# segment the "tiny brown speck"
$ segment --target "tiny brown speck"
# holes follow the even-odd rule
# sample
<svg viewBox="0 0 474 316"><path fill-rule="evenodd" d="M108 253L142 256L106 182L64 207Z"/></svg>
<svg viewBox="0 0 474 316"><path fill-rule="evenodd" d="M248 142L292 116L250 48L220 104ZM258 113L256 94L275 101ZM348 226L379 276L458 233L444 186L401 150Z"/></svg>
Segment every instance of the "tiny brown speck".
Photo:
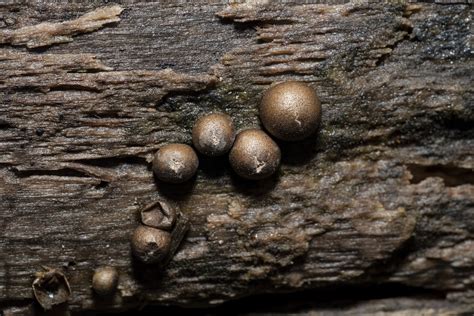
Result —
<svg viewBox="0 0 474 316"><path fill-rule="evenodd" d="M117 270L113 267L108 266L104 266L97 269L94 273L92 281L92 286L95 292L96 293L101 296L106 296L110 295L114 293L117 287L118 281L119 276Z"/></svg>

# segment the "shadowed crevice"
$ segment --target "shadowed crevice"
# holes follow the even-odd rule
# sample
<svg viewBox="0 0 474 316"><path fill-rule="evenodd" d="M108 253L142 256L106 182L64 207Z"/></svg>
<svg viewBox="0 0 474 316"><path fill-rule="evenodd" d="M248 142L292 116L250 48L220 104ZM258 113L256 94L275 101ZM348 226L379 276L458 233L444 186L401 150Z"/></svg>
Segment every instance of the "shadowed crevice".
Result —
<svg viewBox="0 0 474 316"><path fill-rule="evenodd" d="M237 299L212 308L200 308L199 304L191 308L184 308L176 306L149 306L144 308L141 312L145 315L165 314L204 315L242 315L257 314L261 313L266 314L283 314L300 313L304 315L305 311L326 309L329 310L339 311L346 309L354 308L358 305L375 300L392 299L397 299L395 298L433 301L444 300L447 295L443 292L415 287L411 287L399 284L367 284L363 285L343 285L310 290L302 290L289 293L267 294L255 295ZM102 315L104 314L90 312L85 315ZM116 313L115 315L126 315L126 313Z"/></svg>
<svg viewBox="0 0 474 316"><path fill-rule="evenodd" d="M72 177L78 177L87 178L90 177L86 174L82 172L73 169L67 168L56 170L19 170L16 168L12 168L13 173L19 178L26 178L34 176L49 176Z"/></svg>
<svg viewBox="0 0 474 316"><path fill-rule="evenodd" d="M433 177L437 177L443 179L444 183L447 187L453 187L468 184L474 184L474 170L465 168L458 167L453 165L442 165L438 164L434 165L428 165L410 164L407 166L409 171L412 175L411 183L415 184L419 183L428 178Z"/></svg>
<svg viewBox="0 0 474 316"><path fill-rule="evenodd" d="M89 159L84 159L74 160L74 162L96 167L110 168L114 168L124 164L135 165L144 165L148 166L149 164L146 159L147 158L136 156L123 156L121 157L109 157Z"/></svg>

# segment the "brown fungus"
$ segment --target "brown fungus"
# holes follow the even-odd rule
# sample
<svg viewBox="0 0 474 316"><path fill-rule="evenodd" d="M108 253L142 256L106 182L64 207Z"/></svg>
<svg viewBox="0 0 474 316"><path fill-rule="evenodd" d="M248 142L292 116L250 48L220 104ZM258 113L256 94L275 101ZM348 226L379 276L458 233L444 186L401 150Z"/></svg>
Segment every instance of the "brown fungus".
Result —
<svg viewBox="0 0 474 316"><path fill-rule="evenodd" d="M117 269L113 267L109 266L105 266L99 268L95 270L92 280L92 286L95 293L101 296L108 296L113 294L117 288L119 276Z"/></svg>
<svg viewBox="0 0 474 316"><path fill-rule="evenodd" d="M53 306L61 304L67 301L71 294L70 286L66 277L60 270L46 267L44 267L45 271L38 272L36 275L36 279L33 282L32 286L34 295L39 304L46 310L50 310Z"/></svg>
<svg viewBox="0 0 474 316"><path fill-rule="evenodd" d="M288 81L276 85L268 89L263 95L259 109L259 116L266 130L276 138L287 141L294 141L301 140L313 134L318 127L321 117L321 108L320 101L314 89L305 83L294 81Z"/></svg>
<svg viewBox="0 0 474 316"><path fill-rule="evenodd" d="M246 179L257 180L266 178L270 176L277 170L280 163L281 153L277 144L263 131L256 129L249 129L241 132L237 135L234 145L230 152L229 159L231 166L238 175Z"/></svg>
<svg viewBox="0 0 474 316"><path fill-rule="evenodd" d="M222 113L214 113L199 118L193 127L192 136L194 147L202 154L213 157L221 156L228 152L231 148L235 138L235 129L231 118L229 115Z"/></svg>
<svg viewBox="0 0 474 316"><path fill-rule="evenodd" d="M198 158L194 150L189 146L185 144L168 144L159 149L157 153L155 154L153 162L153 169L154 173L159 180L170 183L182 183L192 178L196 172L199 164Z"/></svg>
<svg viewBox="0 0 474 316"><path fill-rule="evenodd" d="M137 259L144 263L161 263L168 256L171 249L171 233L158 229L142 225L140 225L135 230L132 236L131 241L132 252Z"/></svg>
<svg viewBox="0 0 474 316"><path fill-rule="evenodd" d="M144 225L160 229L167 230L171 230L176 222L177 210L177 206L172 205L168 202L163 200L159 200L148 205L143 208L140 212L141 221Z"/></svg>

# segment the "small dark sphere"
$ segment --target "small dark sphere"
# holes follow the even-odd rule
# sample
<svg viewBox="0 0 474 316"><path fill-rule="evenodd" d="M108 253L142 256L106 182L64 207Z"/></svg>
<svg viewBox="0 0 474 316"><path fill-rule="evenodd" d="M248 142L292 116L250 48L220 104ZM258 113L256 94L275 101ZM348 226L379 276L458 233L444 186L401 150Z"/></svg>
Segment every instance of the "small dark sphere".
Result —
<svg viewBox="0 0 474 316"><path fill-rule="evenodd" d="M101 296L107 296L113 294L117 288L119 276L118 272L115 267L105 266L99 268L95 270L92 281L92 286L95 292L96 293Z"/></svg>
<svg viewBox="0 0 474 316"><path fill-rule="evenodd" d="M229 154L229 160L232 167L237 174L244 178L252 180L258 180L266 178L272 175L279 167L281 156L280 150L277 144L263 131L256 129L250 129L240 132L237 136L234 145Z"/></svg>
<svg viewBox="0 0 474 316"><path fill-rule="evenodd" d="M198 158L194 150L190 146L183 144L169 144L160 148L154 157L153 164L153 169L154 173L159 180L170 183L182 183L192 178L196 172L199 164Z"/></svg>
<svg viewBox="0 0 474 316"><path fill-rule="evenodd" d="M314 89L302 82L292 81L288 81L276 85L268 89L263 95L259 109L259 116L266 130L276 138L287 141L295 141L304 139L314 133L318 127L321 117L321 108L320 101Z"/></svg>
<svg viewBox="0 0 474 316"><path fill-rule="evenodd" d="M36 131L35 130L37 136L42 136L44 133L45 132L43 128L37 128Z"/></svg>
<svg viewBox="0 0 474 316"><path fill-rule="evenodd" d="M168 232L158 229L142 225L140 225L135 230L132 236L131 242L132 252L137 259L144 263L159 263L167 256L170 250L171 240L171 236Z"/></svg>
<svg viewBox="0 0 474 316"><path fill-rule="evenodd" d="M223 155L229 151L235 139L235 129L231 118L229 115L222 113L214 113L199 118L194 125L192 133L193 144L196 149L201 153L208 156L214 157Z"/></svg>

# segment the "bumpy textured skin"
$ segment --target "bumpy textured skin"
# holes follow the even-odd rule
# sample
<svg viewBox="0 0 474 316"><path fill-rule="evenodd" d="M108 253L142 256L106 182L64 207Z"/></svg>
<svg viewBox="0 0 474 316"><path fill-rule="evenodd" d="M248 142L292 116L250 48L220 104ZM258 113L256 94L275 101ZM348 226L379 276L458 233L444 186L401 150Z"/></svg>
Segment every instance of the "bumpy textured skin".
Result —
<svg viewBox="0 0 474 316"><path fill-rule="evenodd" d="M318 127L321 117L321 106L320 101L314 89L302 82L292 81L288 81L276 85L267 90L264 94L259 109L260 119L267 130L274 136L282 140L291 141L301 140L313 134Z"/></svg>
<svg viewBox="0 0 474 316"><path fill-rule="evenodd" d="M171 240L171 236L169 232L146 226L140 225L135 230L132 236L131 242L132 252L137 259L144 263L159 263L166 257L170 250Z"/></svg>
<svg viewBox="0 0 474 316"><path fill-rule="evenodd" d="M193 144L196 149L202 154L213 157L225 155L230 150L235 139L235 129L231 118L229 115L222 113L214 113L199 118L193 128L192 134Z"/></svg>
<svg viewBox="0 0 474 316"><path fill-rule="evenodd" d="M105 266L97 269L94 273L92 280L92 286L95 293L101 296L107 296L113 294L117 288L119 276L117 269L113 267L109 266Z"/></svg>
<svg viewBox="0 0 474 316"><path fill-rule="evenodd" d="M235 172L241 177L252 180L258 180L266 178L274 174L280 164L281 154L279 147L265 132L257 129L251 129L240 132L237 137L229 156L230 163Z"/></svg>
<svg viewBox="0 0 474 316"><path fill-rule="evenodd" d="M197 155L190 146L183 144L170 144L164 146L155 154L153 162L153 169L154 173L159 180L170 183L181 183L186 181L193 177L197 170L199 163Z"/></svg>

